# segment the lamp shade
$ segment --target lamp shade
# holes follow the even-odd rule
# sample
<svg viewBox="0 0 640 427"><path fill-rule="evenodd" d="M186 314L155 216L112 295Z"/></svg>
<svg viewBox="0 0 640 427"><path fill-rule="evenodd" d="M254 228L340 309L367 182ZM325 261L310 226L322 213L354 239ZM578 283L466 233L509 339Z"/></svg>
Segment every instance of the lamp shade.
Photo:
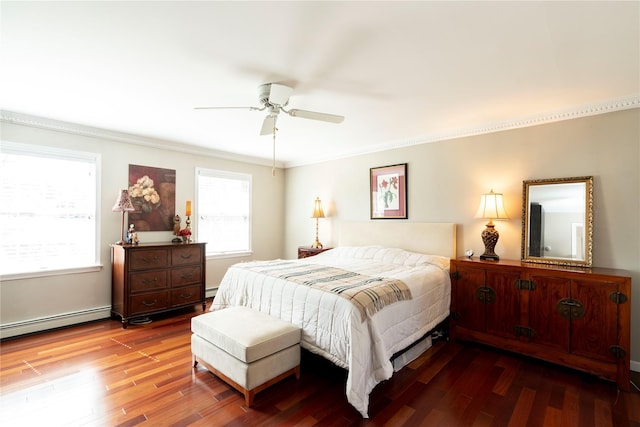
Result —
<svg viewBox="0 0 640 427"><path fill-rule="evenodd" d="M322 203L318 196L314 203L314 210L313 208L312 218L324 218L325 216L322 206Z"/></svg>
<svg viewBox="0 0 640 427"><path fill-rule="evenodd" d="M480 205L475 216L476 218L495 219L508 219L508 215L504 207L503 200L503 195L500 193L494 193L492 189L490 193L484 194L481 197Z"/></svg>
<svg viewBox="0 0 640 427"><path fill-rule="evenodd" d="M116 202L112 208L112 212L125 212L134 211L135 209L131 201L127 190L120 190L120 192L116 201Z"/></svg>

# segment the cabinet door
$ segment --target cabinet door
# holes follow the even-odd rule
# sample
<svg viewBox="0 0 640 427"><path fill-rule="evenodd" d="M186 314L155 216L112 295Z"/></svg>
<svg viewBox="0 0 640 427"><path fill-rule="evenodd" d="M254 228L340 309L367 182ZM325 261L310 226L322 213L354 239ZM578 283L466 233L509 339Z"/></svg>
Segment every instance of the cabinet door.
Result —
<svg viewBox="0 0 640 427"><path fill-rule="evenodd" d="M565 278L531 274L529 278L536 288L529 292L529 325L533 333L531 342L567 352L570 350L570 320L562 316L557 309L559 301L570 297L571 280Z"/></svg>
<svg viewBox="0 0 640 427"><path fill-rule="evenodd" d="M515 327L520 323L521 291L515 287L516 282L520 277L520 272L516 270L495 269L486 271L486 287L491 291L487 291L487 296L493 292L495 296L495 300L487 300L485 304L486 310L486 332L496 335L504 337L516 338Z"/></svg>
<svg viewBox="0 0 640 427"><path fill-rule="evenodd" d="M485 279L485 269L456 264L454 278L452 282L454 297L454 305L453 309L457 314L456 326L478 331L485 331L485 310L484 303L478 300L477 296L477 290L484 287Z"/></svg>
<svg viewBox="0 0 640 427"><path fill-rule="evenodd" d="M571 290L573 299L579 301L584 307L584 315L578 318L572 319L571 353L605 361L615 360L613 356L609 351L609 346L618 345L618 305L608 297L618 290L617 283L610 282L583 280L573 280Z"/></svg>

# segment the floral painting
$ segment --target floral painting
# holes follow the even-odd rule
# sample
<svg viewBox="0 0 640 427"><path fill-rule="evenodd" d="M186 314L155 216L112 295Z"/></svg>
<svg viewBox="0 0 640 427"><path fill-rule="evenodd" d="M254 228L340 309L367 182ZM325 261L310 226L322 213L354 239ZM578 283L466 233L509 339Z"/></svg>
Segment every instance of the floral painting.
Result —
<svg viewBox="0 0 640 427"><path fill-rule="evenodd" d="M371 219L387 219L391 218L400 219L407 219L407 202L406 189L407 181L406 177L407 163L395 165L372 168L370 170L370 184L371 196L370 200L371 214Z"/></svg>
<svg viewBox="0 0 640 427"><path fill-rule="evenodd" d="M175 192L176 170L134 165L129 164L128 192L135 209L135 211L129 213L129 223L133 224L137 232L144 231L173 231L173 220L175 213Z"/></svg>

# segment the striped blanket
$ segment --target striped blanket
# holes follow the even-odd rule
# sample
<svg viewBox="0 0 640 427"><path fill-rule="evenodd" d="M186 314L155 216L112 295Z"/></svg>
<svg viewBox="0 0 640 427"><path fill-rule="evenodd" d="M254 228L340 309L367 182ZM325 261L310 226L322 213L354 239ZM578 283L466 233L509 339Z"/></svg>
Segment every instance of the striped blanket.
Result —
<svg viewBox="0 0 640 427"><path fill-rule="evenodd" d="M359 309L363 322L367 316L371 316L386 306L398 301L411 299L411 292L404 282L400 280L381 277L373 277L335 267L295 262L296 261L276 260L274 261L256 261L237 264L236 267L316 288L323 291L335 293L352 302Z"/></svg>

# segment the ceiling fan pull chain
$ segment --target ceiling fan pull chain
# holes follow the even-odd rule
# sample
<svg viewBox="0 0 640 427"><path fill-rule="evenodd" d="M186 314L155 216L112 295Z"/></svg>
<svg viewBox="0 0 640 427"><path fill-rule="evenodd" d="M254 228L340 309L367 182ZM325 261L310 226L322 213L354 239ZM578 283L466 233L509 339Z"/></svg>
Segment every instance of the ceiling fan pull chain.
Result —
<svg viewBox="0 0 640 427"><path fill-rule="evenodd" d="M275 176L275 152L276 132L276 128L274 124L273 133L272 153L272 176Z"/></svg>

